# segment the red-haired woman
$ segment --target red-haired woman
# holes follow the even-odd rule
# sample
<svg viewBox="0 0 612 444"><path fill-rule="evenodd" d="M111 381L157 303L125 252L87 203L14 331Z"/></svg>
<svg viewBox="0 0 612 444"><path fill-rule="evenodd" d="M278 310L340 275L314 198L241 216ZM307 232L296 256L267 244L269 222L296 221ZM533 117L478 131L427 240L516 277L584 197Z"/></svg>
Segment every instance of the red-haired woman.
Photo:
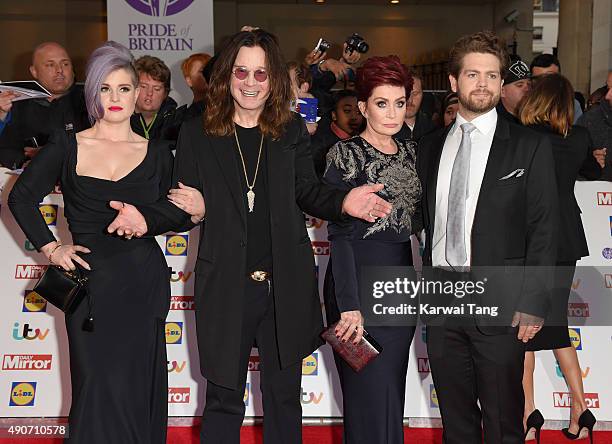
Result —
<svg viewBox="0 0 612 444"><path fill-rule="evenodd" d="M325 300L329 325L339 320L335 333L345 341L352 340L356 343L360 340L364 331L364 321L359 296L360 273L367 267L378 266L412 267L412 254L410 236L421 228L420 219L417 214L421 193L421 187L415 168L416 142L393 138L402 126L406 110L406 101L412 86L412 78L396 56L369 58L357 72L357 86L358 106L367 123L365 130L359 135L336 143L328 153L324 182L346 190L368 183L382 183L386 187L377 194L394 206L391 213L372 222L353 219L343 222L330 221L328 228L331 251L330 265L327 270ZM410 345L415 331L414 323L406 318L403 326L368 326L368 332L383 348L382 353L359 373L354 372L339 356L335 356L343 393L344 425L344 442L348 444L363 443L402 443L405 384Z"/></svg>

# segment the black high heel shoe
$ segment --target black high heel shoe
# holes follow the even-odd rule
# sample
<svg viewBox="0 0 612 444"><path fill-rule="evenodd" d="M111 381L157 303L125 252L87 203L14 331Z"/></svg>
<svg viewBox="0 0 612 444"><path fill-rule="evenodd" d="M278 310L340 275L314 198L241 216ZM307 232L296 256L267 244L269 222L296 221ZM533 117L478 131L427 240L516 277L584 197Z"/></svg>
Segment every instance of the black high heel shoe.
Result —
<svg viewBox="0 0 612 444"><path fill-rule="evenodd" d="M591 444L593 444L593 429L596 422L596 419L589 409L585 409L580 416L578 422L579 429L577 434L570 433L568 428L563 428L562 432L568 440L577 440L583 428L587 428Z"/></svg>
<svg viewBox="0 0 612 444"><path fill-rule="evenodd" d="M535 429L535 437L538 444L540 443L540 437L541 429L543 425L545 420L540 411L536 408L529 416L526 423L525 438L526 439L529 432L531 428Z"/></svg>

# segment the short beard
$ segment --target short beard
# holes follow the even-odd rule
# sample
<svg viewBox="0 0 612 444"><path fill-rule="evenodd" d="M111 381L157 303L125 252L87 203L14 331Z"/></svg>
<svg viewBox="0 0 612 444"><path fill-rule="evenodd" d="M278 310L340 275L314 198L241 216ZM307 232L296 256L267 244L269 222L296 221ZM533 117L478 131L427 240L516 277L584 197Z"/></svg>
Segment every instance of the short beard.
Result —
<svg viewBox="0 0 612 444"><path fill-rule="evenodd" d="M485 90L489 95L488 100L481 101L474 99L471 95L467 96L460 91L458 91L458 95L459 101L464 109L472 113L479 114L483 114L491 110L496 106L500 99L500 94L494 95L490 90Z"/></svg>

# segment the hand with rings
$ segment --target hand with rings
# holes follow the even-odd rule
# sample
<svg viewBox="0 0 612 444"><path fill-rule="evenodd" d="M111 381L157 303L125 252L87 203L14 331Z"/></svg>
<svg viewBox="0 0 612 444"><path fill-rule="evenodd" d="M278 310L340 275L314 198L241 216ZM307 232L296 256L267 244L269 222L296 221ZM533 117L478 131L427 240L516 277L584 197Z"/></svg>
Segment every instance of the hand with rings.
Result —
<svg viewBox="0 0 612 444"><path fill-rule="evenodd" d="M351 311L346 311L341 313L341 318L336 327L335 332L336 336L344 342L346 342L355 334L353 341L354 344L358 344L361 340L364 332L363 322L363 318L359 310L355 310Z"/></svg>
<svg viewBox="0 0 612 444"><path fill-rule="evenodd" d="M392 211L392 205L380 197L376 193L384 188L384 184L367 184L351 189L344 199L342 208L343 212L351 216L371 222L375 222L377 218L386 217Z"/></svg>

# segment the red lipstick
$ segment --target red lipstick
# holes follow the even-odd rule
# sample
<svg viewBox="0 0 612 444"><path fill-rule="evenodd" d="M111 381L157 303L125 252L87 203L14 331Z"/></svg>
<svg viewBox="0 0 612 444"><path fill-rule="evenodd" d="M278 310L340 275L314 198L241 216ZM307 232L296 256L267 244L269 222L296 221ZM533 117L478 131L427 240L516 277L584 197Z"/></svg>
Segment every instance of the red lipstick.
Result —
<svg viewBox="0 0 612 444"><path fill-rule="evenodd" d="M118 106L112 106L108 108L111 111L122 111L123 109L122 107Z"/></svg>

